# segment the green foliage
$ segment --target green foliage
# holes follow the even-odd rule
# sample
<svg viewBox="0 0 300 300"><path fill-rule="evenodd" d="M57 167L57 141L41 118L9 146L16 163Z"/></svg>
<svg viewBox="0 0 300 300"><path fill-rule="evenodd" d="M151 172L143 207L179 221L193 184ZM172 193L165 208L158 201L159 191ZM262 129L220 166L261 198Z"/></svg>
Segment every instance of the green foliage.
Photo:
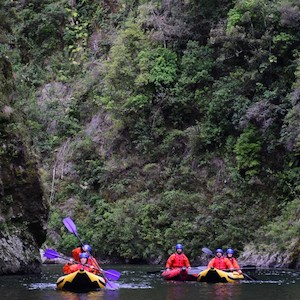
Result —
<svg viewBox="0 0 300 300"><path fill-rule="evenodd" d="M187 251L194 259L203 245L212 247L231 246L239 249L256 235L258 228L265 225L296 197L299 189L299 82L297 73L299 40L299 3L293 2L248 0L230 1L205 0L195 1L118 1L118 7L114 1L97 2L92 0L69 1L33 1L5 1L8 6L15 7L16 17L6 17L6 10L2 10L4 32L0 28L0 37L6 42L0 47L1 61L1 95L5 106L11 97L25 115L36 146L42 151L46 184L50 190L54 160L62 165L54 181L55 195L49 225L49 241L63 250L70 251L79 242L62 227L61 220L65 214L73 215L84 240L90 242L99 256L134 260L153 261L160 256L162 261L178 241L183 242ZM14 156L19 149L15 145L1 148L1 154ZM9 108L0 106L0 123L5 127ZM273 226L272 240L280 233L277 220ZM13 85L8 79L13 74L16 80L15 94L11 94ZM289 235L297 234L294 223ZM65 145L69 147L63 155L58 157ZM10 56L13 64L12 74L9 65ZM49 87L49 96L41 96ZM94 122L95 116L101 116L101 121ZM13 34L6 28L13 25ZM96 52L88 47L93 44Z"/></svg>
<svg viewBox="0 0 300 300"><path fill-rule="evenodd" d="M138 112L144 108L148 106L151 101L151 98L148 97L144 94L137 94L139 95L134 95L128 98L125 105L124 106L125 108L135 112Z"/></svg>
<svg viewBox="0 0 300 300"><path fill-rule="evenodd" d="M148 48L149 44L144 33L138 25L132 22L128 22L125 29L121 31L116 41L111 50L109 64L106 65L106 74L105 78L108 92L107 98L109 99L109 103L106 99L108 107L114 107L116 110L115 104L109 105L110 102L114 103L123 104L125 103L128 97L132 96L134 90L136 77L138 73L138 62L137 58L140 52Z"/></svg>
<svg viewBox="0 0 300 300"><path fill-rule="evenodd" d="M120 201L117 206L112 205L108 206L105 202L101 201L97 202L97 219L89 222L96 225L93 232L97 232L92 239L95 244L102 245L100 251L100 255L108 254L112 256L116 255L121 258L131 260L135 259L144 260L154 259L158 256L163 254L174 247L174 243L181 239L183 235L192 237L196 232L196 228L190 221L192 212L196 211L201 207L197 203L197 195L192 195L179 191L171 191L164 194L161 199L149 199L149 193L141 193L132 198L125 201ZM167 207L171 207L171 211L166 216L165 212ZM187 237L185 241L187 249L189 248Z"/></svg>
<svg viewBox="0 0 300 300"><path fill-rule="evenodd" d="M242 18L242 13L236 8L234 8L230 10L228 14L227 25L227 31L230 32L232 31L237 24L239 24Z"/></svg>
<svg viewBox="0 0 300 300"><path fill-rule="evenodd" d="M207 46L201 46L195 41L188 41L187 45L182 57L181 62L181 78L179 79L179 83L194 89L195 85L199 86L203 89L203 85L206 85L212 82L213 78L211 74L214 66L213 52L212 49Z"/></svg>
<svg viewBox="0 0 300 300"><path fill-rule="evenodd" d="M72 7L66 7L66 11L68 15L69 23L66 24L63 37L68 49L70 53L70 59L72 59L74 64L78 63L82 56L85 52L87 46L88 32L88 26L90 25L88 20L88 16L84 14L83 10L74 6Z"/></svg>
<svg viewBox="0 0 300 300"><path fill-rule="evenodd" d="M215 62L214 63L213 52L208 46L200 46L198 42L194 41L188 41L187 45L179 65L179 77L174 89L174 98L170 105L174 111L173 116L174 121L185 123L188 117L192 119L196 118L204 113L206 104L207 93L213 81L212 74Z"/></svg>
<svg viewBox="0 0 300 300"><path fill-rule="evenodd" d="M275 17L269 14L273 6L268 0L240 0L236 2L235 7L230 10L228 14L228 18L227 29L228 33L232 32L237 25L244 26L249 29L249 33L254 36L261 35L265 29L269 20L273 20L271 19Z"/></svg>
<svg viewBox="0 0 300 300"><path fill-rule="evenodd" d="M296 198L298 194L300 186L299 187L300 174L300 170L299 166L293 166L290 164L288 169L283 171L276 174L276 189L281 192L277 193L281 195L281 206L285 206L285 203L289 202Z"/></svg>
<svg viewBox="0 0 300 300"><path fill-rule="evenodd" d="M249 177L259 174L261 167L261 157L262 141L260 137L260 133L255 126L249 125L240 136L237 141L235 148L236 158L239 171Z"/></svg>
<svg viewBox="0 0 300 300"><path fill-rule="evenodd" d="M141 51L138 56L139 65L140 73L137 77L136 82L138 84L145 85L148 83L152 83L156 86L167 85L175 81L177 68L176 59L176 54L170 50L165 48L157 48L151 51Z"/></svg>
<svg viewBox="0 0 300 300"><path fill-rule="evenodd" d="M278 251L285 254L286 259L287 255L292 256L291 262L293 266L297 260L293 257L293 253L298 251L300 242L299 239L299 210L300 200L298 196L294 200L287 204L282 213L282 214L273 220L267 225L260 229L257 236L256 240L259 244L257 248L259 252L268 249L273 252Z"/></svg>
<svg viewBox="0 0 300 300"><path fill-rule="evenodd" d="M201 106L205 112L205 116L199 125L200 130L199 131L200 137L199 141L202 145L201 147L208 145L215 146L225 142L224 137L234 134L235 131L239 130L240 122L242 119L250 104L249 100L244 93L241 93L240 77L243 76L243 71L238 69L237 71L233 72L228 76L221 78L214 83L211 94L207 95L206 99L202 100Z"/></svg>
<svg viewBox="0 0 300 300"><path fill-rule="evenodd" d="M23 60L27 62L32 59L39 61L43 60L44 56L50 55L55 50L61 49L63 33L63 27L66 17L66 12L59 1L42 1L44 2L37 1L26 3L18 15L22 22L22 26L16 26L17 35L19 39L18 42L21 48Z"/></svg>

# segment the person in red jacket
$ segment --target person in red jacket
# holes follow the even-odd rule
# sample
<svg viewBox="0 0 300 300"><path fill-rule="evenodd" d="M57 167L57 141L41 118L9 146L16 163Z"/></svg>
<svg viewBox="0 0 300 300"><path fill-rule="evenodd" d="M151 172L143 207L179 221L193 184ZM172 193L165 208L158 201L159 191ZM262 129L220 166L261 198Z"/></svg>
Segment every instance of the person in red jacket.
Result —
<svg viewBox="0 0 300 300"><path fill-rule="evenodd" d="M88 265L89 254L88 256L88 254L84 252L79 255L80 263L76 262L75 263L69 262L64 265L63 270L64 274L69 274L75 272L79 270L83 270L96 274L97 272L97 271L94 266Z"/></svg>
<svg viewBox="0 0 300 300"><path fill-rule="evenodd" d="M185 254L183 252L183 248L182 244L178 244L175 246L176 252L171 255L168 259L166 263L166 269L168 270L174 268L183 268L181 267L191 268L189 260Z"/></svg>
<svg viewBox="0 0 300 300"><path fill-rule="evenodd" d="M212 268L213 267L217 269L224 270L231 270L233 269L233 265L232 264L228 258L223 256L223 250L221 249L216 249L216 255L208 264L208 268Z"/></svg>
<svg viewBox="0 0 300 300"><path fill-rule="evenodd" d="M79 257L81 253L88 252L86 253L90 253L91 249L90 245L86 244L80 247L78 247L72 250L72 255L75 261L79 261L80 257Z"/></svg>
<svg viewBox="0 0 300 300"><path fill-rule="evenodd" d="M239 273L242 274L242 272L238 263L235 257L233 257L234 251L233 249L229 248L228 250L227 248L226 255L228 259L229 259L232 264L233 268Z"/></svg>

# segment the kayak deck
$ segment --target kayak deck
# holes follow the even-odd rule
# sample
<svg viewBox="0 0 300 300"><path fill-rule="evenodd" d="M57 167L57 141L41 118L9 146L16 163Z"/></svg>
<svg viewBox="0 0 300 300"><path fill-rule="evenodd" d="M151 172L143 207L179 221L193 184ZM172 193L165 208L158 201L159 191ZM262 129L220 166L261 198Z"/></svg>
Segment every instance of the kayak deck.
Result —
<svg viewBox="0 0 300 300"><path fill-rule="evenodd" d="M222 282L225 283L227 282L232 283L244 279L243 275L235 271L231 272L226 272L218 269L212 268L208 268L208 269L201 271L198 276L197 281L201 282L216 283Z"/></svg>
<svg viewBox="0 0 300 300"><path fill-rule="evenodd" d="M169 270L165 270L162 274L163 279L167 280L182 281L197 281L197 278L198 274L190 274L186 268L176 268Z"/></svg>
<svg viewBox="0 0 300 300"><path fill-rule="evenodd" d="M78 270L80 271L73 272L73 273L62 276L58 279L56 283L58 291L59 290L65 290L77 292L82 292L93 291L105 288L106 284L106 282L104 278L84 270Z"/></svg>

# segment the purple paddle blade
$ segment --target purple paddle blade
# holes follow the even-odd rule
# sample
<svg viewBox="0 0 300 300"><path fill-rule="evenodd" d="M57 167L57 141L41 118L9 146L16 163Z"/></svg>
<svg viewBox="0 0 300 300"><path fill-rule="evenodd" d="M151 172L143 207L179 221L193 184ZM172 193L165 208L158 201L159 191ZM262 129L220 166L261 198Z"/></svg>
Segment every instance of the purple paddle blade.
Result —
<svg viewBox="0 0 300 300"><path fill-rule="evenodd" d="M108 279L113 280L117 280L119 279L121 274L119 274L121 273L115 270L110 269L108 270L102 270L102 271L106 276Z"/></svg>
<svg viewBox="0 0 300 300"><path fill-rule="evenodd" d="M61 256L54 250L49 248L48 250L47 248L44 254L44 258L45 257L49 259L59 258Z"/></svg>
<svg viewBox="0 0 300 300"><path fill-rule="evenodd" d="M75 224L71 218L67 217L63 219L63 223L68 230L70 232L77 236L77 229Z"/></svg>
<svg viewBox="0 0 300 300"><path fill-rule="evenodd" d="M205 247L203 249L202 247L202 252L208 255L213 255L213 253L209 248Z"/></svg>

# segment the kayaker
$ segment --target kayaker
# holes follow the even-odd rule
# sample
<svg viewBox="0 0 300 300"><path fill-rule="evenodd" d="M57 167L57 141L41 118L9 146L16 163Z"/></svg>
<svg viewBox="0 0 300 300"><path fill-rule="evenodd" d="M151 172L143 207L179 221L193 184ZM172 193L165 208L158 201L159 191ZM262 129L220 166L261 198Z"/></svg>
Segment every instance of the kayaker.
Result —
<svg viewBox="0 0 300 300"><path fill-rule="evenodd" d="M183 252L183 248L182 244L178 244L175 246L176 252L171 255L168 259L166 263L166 269L169 270L173 268L181 268L185 267L187 268L191 268L189 260L185 254Z"/></svg>
<svg viewBox="0 0 300 300"><path fill-rule="evenodd" d="M90 253L92 249L90 245L86 244L82 245L84 246L78 247L72 250L72 255L75 261L79 261L80 255L80 254L85 253L87 253L89 257L88 260L88 264L94 266L97 270L99 269L98 273L101 274L100 268L101 268L99 264L96 260L96 259L91 256ZM72 260L71 261L72 263Z"/></svg>
<svg viewBox="0 0 300 300"><path fill-rule="evenodd" d="M234 250L230 248L228 250L227 248L226 255L228 259L229 259L232 264L234 269L236 269L236 271L240 274L242 274L242 272L238 263L236 259L233 255L234 254Z"/></svg>
<svg viewBox="0 0 300 300"><path fill-rule="evenodd" d="M223 250L219 248L217 249L216 250L216 254L214 258L208 263L208 268L212 268L213 267L220 270L233 270L233 266L229 259L228 258L223 256Z"/></svg>
<svg viewBox="0 0 300 300"><path fill-rule="evenodd" d="M91 251L92 250L90 245L86 244L84 245L83 245L72 250L72 255L75 261L79 261L80 255L80 254L85 252L90 253Z"/></svg>
<svg viewBox="0 0 300 300"><path fill-rule="evenodd" d="M71 261L65 264L63 268L64 275L65 274L69 274L75 272L79 270L84 270L96 274L97 272L96 268L93 266L88 264L89 255L88 254L84 252L79 255L80 264L79 262L74 262L72 263Z"/></svg>

